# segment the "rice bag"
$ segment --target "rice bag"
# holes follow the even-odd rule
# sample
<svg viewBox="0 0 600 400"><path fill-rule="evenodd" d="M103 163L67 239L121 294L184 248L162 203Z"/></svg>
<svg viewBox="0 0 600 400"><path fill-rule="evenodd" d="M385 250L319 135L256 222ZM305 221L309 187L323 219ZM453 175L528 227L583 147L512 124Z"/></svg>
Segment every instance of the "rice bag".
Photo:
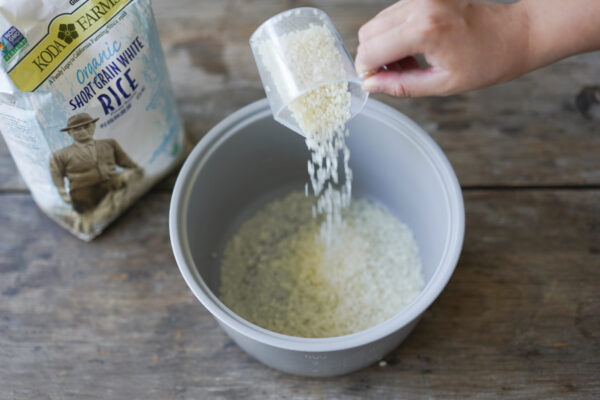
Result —
<svg viewBox="0 0 600 400"><path fill-rule="evenodd" d="M99 234L104 228L179 162L184 155L184 131L170 84L154 18L149 0L32 0L28 1L0 0L0 128L9 150L35 201L44 212L81 239L90 240Z"/></svg>

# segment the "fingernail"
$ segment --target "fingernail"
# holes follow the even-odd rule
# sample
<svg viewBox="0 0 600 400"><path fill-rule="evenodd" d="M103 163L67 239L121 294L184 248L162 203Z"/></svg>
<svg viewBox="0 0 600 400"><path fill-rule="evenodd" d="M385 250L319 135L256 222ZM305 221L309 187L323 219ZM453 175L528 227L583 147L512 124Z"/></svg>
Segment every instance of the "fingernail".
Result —
<svg viewBox="0 0 600 400"><path fill-rule="evenodd" d="M370 92L375 92L379 91L379 86L377 80L373 77L369 77L362 81L362 83L361 87L363 91Z"/></svg>
<svg viewBox="0 0 600 400"><path fill-rule="evenodd" d="M374 73L372 72L363 72L357 75L360 80L364 80L374 75Z"/></svg>
<svg viewBox="0 0 600 400"><path fill-rule="evenodd" d="M357 58L355 61L355 68L357 75L361 76L362 75L368 72L361 63L359 59Z"/></svg>

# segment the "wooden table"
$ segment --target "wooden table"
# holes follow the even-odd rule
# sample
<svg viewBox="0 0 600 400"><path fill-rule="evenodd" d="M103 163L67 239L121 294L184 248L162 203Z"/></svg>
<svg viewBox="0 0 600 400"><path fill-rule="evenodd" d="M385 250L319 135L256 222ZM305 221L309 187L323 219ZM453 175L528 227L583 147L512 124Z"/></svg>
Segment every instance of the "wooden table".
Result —
<svg viewBox="0 0 600 400"><path fill-rule="evenodd" d="M419 122L443 148L455 168L463 190L466 208L466 235L461 259L452 280L406 341L385 358L385 363L340 378L310 379L286 375L265 367L237 348L189 291L176 268L169 242L167 213L174 175L156 187L94 242L87 244L74 238L38 210L0 139L0 399L281 399L290 398L491 399L600 399L600 112L586 118L575 108L575 97L584 86L600 84L600 56L599 52L571 58L500 86L448 98L400 99L377 96ZM242 1L155 0L155 10L165 53L185 125L193 141L199 140L216 122L242 106L264 96L247 41L254 28L271 14L305 3L297 1ZM330 14L350 50L355 49L357 27L390 2L381 0L311 1Z"/></svg>

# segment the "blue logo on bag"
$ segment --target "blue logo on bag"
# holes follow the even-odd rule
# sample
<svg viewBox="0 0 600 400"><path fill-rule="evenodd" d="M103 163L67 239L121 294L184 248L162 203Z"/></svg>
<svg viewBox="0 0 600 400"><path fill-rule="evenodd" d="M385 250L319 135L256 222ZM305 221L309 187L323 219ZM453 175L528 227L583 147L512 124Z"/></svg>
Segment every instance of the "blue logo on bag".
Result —
<svg viewBox="0 0 600 400"><path fill-rule="evenodd" d="M27 44L27 40L17 28L12 26L2 35L0 43L0 50L2 53L4 61L9 61L18 51L20 49Z"/></svg>
<svg viewBox="0 0 600 400"><path fill-rule="evenodd" d="M24 36L13 26L11 26L2 36L2 38L12 45L13 48L17 46L22 39L24 39Z"/></svg>

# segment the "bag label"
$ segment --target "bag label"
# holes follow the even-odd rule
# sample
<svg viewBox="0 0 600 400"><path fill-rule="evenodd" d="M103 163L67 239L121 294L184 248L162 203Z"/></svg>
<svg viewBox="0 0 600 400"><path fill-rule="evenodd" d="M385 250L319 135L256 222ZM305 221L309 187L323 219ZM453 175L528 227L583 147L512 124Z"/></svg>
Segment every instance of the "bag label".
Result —
<svg viewBox="0 0 600 400"><path fill-rule="evenodd" d="M10 78L19 89L24 92L30 92L35 90L60 66L62 62L90 37L104 26L133 0L88 0L70 14L63 14L56 17L49 23L48 32L9 72Z"/></svg>

